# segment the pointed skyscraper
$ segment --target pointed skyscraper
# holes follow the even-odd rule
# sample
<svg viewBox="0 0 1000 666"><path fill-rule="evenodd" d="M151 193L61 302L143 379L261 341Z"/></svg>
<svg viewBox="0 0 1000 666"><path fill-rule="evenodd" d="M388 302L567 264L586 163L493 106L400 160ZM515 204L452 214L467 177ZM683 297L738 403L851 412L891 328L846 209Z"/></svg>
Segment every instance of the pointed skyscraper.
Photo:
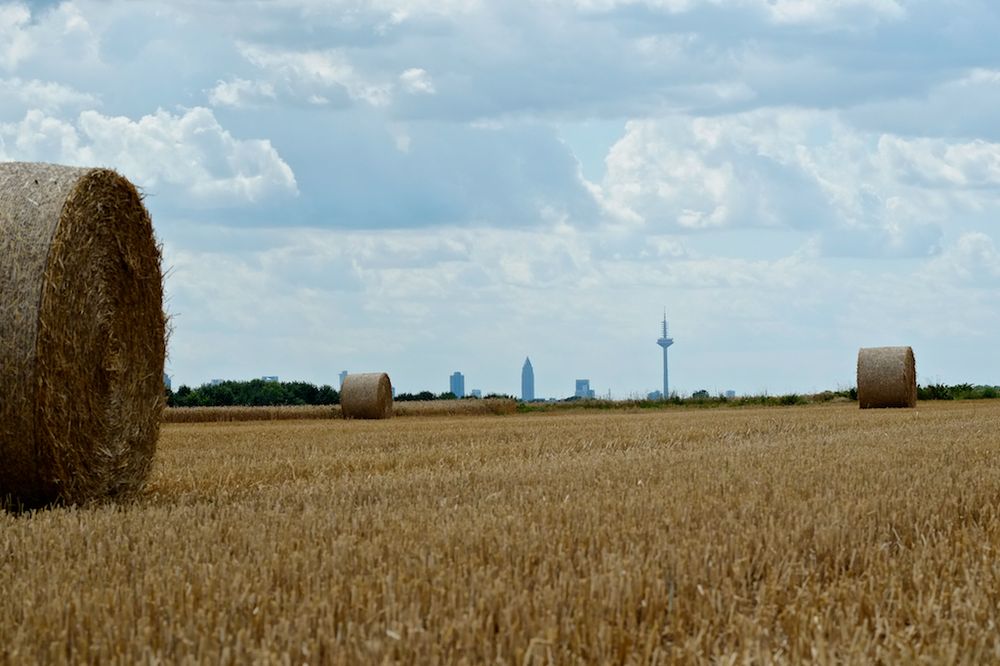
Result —
<svg viewBox="0 0 1000 666"><path fill-rule="evenodd" d="M529 358L527 356L522 368L521 389L521 398L524 402L535 400L534 381L534 377L533 368Z"/></svg>

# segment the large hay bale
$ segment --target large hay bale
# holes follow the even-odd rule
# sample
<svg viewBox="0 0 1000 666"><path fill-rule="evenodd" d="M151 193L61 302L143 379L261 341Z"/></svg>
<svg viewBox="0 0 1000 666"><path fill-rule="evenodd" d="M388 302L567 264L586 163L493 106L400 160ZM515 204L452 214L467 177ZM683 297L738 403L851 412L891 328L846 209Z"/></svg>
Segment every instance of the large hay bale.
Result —
<svg viewBox="0 0 1000 666"><path fill-rule="evenodd" d="M141 488L151 468L164 400L165 317L163 312L160 255L148 214L134 185L114 171L27 163L0 163L0 505L33 508L54 502L79 503L98 498L127 495Z"/></svg>
<svg viewBox="0 0 1000 666"><path fill-rule="evenodd" d="M384 419L392 417L393 409L392 388L388 375L384 373L363 373L359 374L349 374L345 377L341 390L340 399L343 418L378 419Z"/></svg>
<svg viewBox="0 0 1000 666"><path fill-rule="evenodd" d="M879 347L877 348L861 348L858 353L857 370L857 389L860 409L877 408L911 408L916 406L917 392L914 354L911 347Z"/></svg>

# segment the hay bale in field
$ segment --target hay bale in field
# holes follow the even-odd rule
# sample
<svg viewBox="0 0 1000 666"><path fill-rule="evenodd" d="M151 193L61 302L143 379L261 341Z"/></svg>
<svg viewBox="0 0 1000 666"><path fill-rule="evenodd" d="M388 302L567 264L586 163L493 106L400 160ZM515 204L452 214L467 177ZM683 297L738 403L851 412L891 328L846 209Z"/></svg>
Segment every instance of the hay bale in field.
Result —
<svg viewBox="0 0 1000 666"><path fill-rule="evenodd" d="M861 348L858 353L857 370L857 390L860 409L877 408L911 408L916 406L917 392L914 354L911 347L897 347Z"/></svg>
<svg viewBox="0 0 1000 666"><path fill-rule="evenodd" d="M163 312L160 255L148 213L135 186L114 171L27 163L0 163L0 505L32 508L55 502L79 503L98 498L125 495L141 488L151 468L164 400L163 377L166 320Z"/></svg>
<svg viewBox="0 0 1000 666"><path fill-rule="evenodd" d="M384 373L348 374L344 379L340 396L343 418L378 419L384 419L392 417L393 409L392 388L388 375Z"/></svg>

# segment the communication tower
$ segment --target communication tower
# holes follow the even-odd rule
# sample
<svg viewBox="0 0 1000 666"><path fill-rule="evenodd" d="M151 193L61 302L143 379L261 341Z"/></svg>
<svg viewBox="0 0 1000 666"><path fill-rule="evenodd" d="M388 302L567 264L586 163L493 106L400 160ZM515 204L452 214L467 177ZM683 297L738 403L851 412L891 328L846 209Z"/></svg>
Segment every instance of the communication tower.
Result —
<svg viewBox="0 0 1000 666"><path fill-rule="evenodd" d="M668 399L670 395L669 391L668 372L668 349L675 341L668 336L668 326L665 309L662 324L662 336L657 340L657 344L663 349L663 400Z"/></svg>

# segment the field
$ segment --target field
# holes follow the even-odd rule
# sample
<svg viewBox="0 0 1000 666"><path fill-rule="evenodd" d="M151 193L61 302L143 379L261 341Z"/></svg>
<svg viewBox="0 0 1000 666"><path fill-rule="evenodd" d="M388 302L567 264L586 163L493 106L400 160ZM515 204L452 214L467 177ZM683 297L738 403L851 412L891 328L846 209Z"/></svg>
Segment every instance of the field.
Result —
<svg viewBox="0 0 1000 666"><path fill-rule="evenodd" d="M772 408L449 416L369 422L335 420L165 424L161 435L156 470L146 493L135 504L56 509L23 515L0 514L0 663L25 663L619 663L719 662L983 663L1000 661L1000 401L920 404L917 410L862 410L843 404Z"/></svg>

